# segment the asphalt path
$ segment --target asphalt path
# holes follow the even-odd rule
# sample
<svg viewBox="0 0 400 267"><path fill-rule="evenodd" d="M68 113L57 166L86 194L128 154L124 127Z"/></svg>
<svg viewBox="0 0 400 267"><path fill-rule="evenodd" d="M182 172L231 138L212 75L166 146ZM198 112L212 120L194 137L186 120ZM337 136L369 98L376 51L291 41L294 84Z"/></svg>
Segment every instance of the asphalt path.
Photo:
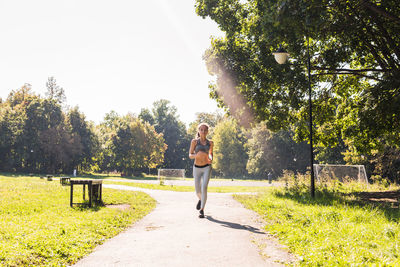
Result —
<svg viewBox="0 0 400 267"><path fill-rule="evenodd" d="M234 200L231 194L221 193L209 193L205 212L206 218L202 219L198 217L198 211L194 208L197 202L195 192L178 192L158 190L152 190L127 186L105 184L104 187L125 190L143 191L147 193L157 201L157 206L152 212L123 232L99 246L90 254L78 262L75 266L223 266L281 266L295 262L295 257L291 254L270 235L263 231L263 222L256 213L245 208L238 202Z"/></svg>

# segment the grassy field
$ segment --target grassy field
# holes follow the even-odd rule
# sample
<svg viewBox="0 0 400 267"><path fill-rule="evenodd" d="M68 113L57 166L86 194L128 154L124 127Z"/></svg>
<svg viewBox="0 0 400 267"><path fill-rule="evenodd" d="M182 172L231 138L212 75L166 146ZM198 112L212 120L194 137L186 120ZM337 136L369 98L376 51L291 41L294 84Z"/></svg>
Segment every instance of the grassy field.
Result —
<svg viewBox="0 0 400 267"><path fill-rule="evenodd" d="M37 177L5 176L0 175L0 266L63 266L73 264L80 258L89 253L98 245L102 243L107 239L115 235L151 211L155 206L155 201L146 194L139 192L130 192L107 189L103 189L103 201L106 206L96 206L92 208L80 207L69 208L69 187L62 187L58 181L48 181ZM75 186L74 201L82 199L81 186ZM117 204L124 204L125 209L118 208Z"/></svg>
<svg viewBox="0 0 400 267"><path fill-rule="evenodd" d="M267 223L265 229L279 238L281 243L286 244L291 252L299 256L301 266L400 266L400 212L398 208L393 208L389 205L367 203L359 201L352 193L362 190L370 191L374 188L363 188L340 185L331 187L317 188L315 199L312 199L307 186L296 185L295 187L274 189L272 192L255 195L238 195L234 197L248 208L260 214Z"/></svg>

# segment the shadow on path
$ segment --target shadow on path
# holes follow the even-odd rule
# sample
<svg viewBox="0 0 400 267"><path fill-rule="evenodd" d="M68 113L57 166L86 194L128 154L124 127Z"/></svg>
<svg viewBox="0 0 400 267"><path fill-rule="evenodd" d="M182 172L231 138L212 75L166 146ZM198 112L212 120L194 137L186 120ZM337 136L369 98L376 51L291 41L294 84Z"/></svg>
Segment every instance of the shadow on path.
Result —
<svg viewBox="0 0 400 267"><path fill-rule="evenodd" d="M241 224L224 221L219 220L215 219L211 216L206 216L206 219L212 222L218 223L225 227L228 227L234 229L242 230L246 230L257 234L266 234L262 231L260 231L260 229L247 225L243 225Z"/></svg>

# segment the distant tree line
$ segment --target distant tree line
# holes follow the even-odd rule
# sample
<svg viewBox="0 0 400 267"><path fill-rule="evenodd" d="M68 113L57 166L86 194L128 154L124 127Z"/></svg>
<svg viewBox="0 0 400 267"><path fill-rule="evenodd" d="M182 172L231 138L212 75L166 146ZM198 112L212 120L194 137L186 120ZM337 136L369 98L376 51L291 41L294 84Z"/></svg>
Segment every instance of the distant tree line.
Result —
<svg viewBox="0 0 400 267"><path fill-rule="evenodd" d="M177 109L167 100L155 101L151 109L145 108L137 115L131 113L120 115L113 111L109 112L98 125L88 121L78 107L67 107L63 88L57 86L55 78L50 77L47 83L47 94L43 97L34 93L28 83L19 89L11 91L4 101L0 99L0 171L7 172L42 173L72 173L75 168L80 172L96 172L100 173L117 172L127 176L136 176L142 173L156 173L157 168L185 169L188 177L192 176L193 161L187 157L191 139L195 137L199 122L207 122L210 126L209 138L214 141L213 176L266 178L267 173L271 173L276 177L282 174L283 170L305 173L309 168L309 143L296 141L295 129L270 130L266 122L257 123L248 128L243 128L235 118L221 112L205 113L198 113L197 118L186 127L177 114ZM400 164L389 164L400 160L398 150L393 148L381 153L376 153L374 157L364 160L370 175L377 175L399 181ZM355 162L362 156L356 151L350 151L341 140L341 145L331 148L318 145L315 151L317 162L347 164Z"/></svg>
<svg viewBox="0 0 400 267"><path fill-rule="evenodd" d="M54 78L50 77L47 83L47 91L45 97L35 94L32 90L30 85L26 84L19 89L11 91L6 100L0 100L0 171L35 173L72 173L74 169L81 171L88 171L105 172L116 171L124 175L132 175L158 167L173 168L184 168L188 165L185 161L186 150L190 141L187 135L185 125L177 119L176 108L170 107L168 101L162 100L154 104L153 114L149 112L148 117L140 117L145 115L145 111L139 117L133 114L122 116L113 111L107 114L102 122L98 126L86 120L85 116L77 107L71 108L66 105L64 89L58 86Z"/></svg>
<svg viewBox="0 0 400 267"><path fill-rule="evenodd" d="M84 116L77 107L65 111L62 106L65 97L63 89L55 85L55 79L51 77L47 84L48 90L45 98L33 93L30 85L26 84L17 90L13 90L5 101L0 101L0 169L4 171L53 173L61 171L69 174L74 168L87 169L93 162L93 156L99 148L98 139L94 132L94 125L86 121Z"/></svg>

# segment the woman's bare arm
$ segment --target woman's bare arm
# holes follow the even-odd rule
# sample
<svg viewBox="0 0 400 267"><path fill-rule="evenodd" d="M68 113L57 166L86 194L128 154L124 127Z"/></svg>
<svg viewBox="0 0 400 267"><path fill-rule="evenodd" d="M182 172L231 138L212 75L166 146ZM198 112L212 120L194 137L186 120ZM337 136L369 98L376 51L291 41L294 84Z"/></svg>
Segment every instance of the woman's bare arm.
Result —
<svg viewBox="0 0 400 267"><path fill-rule="evenodd" d="M194 138L191 142L189 153L189 158L191 159L195 159L196 155L195 151L196 141Z"/></svg>

